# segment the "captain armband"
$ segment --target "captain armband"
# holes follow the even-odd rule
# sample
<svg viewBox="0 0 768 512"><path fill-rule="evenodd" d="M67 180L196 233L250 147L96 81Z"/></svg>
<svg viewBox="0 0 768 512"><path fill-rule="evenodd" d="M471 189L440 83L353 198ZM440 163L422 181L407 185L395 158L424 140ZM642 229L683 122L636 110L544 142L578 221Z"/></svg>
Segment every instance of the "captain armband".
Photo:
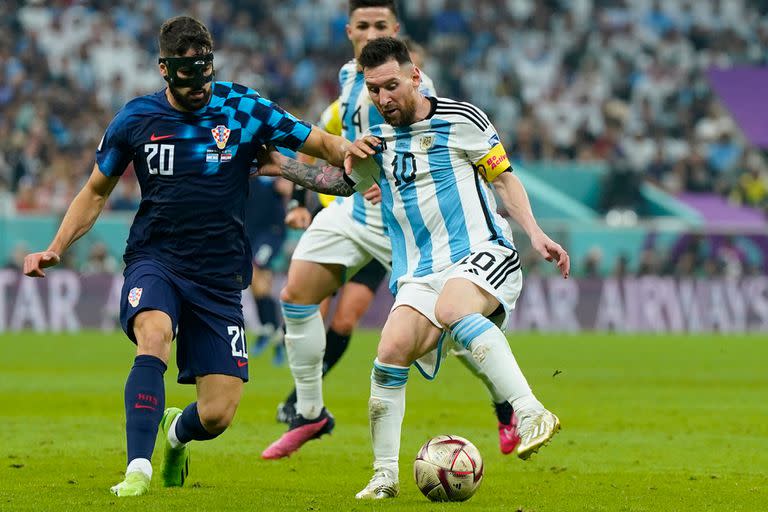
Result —
<svg viewBox="0 0 768 512"><path fill-rule="evenodd" d="M474 164L475 169L480 173L487 182L493 182L499 175L508 170L510 170L511 166L505 150L501 144L496 144L489 152Z"/></svg>

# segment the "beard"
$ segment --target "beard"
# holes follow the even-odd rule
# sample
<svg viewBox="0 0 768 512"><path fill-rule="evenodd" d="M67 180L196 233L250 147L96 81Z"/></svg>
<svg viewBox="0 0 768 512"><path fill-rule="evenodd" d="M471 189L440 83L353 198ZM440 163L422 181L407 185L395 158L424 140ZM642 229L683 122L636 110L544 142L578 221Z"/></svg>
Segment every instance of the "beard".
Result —
<svg viewBox="0 0 768 512"><path fill-rule="evenodd" d="M210 100L212 93L212 88L205 89L205 88L196 90L192 89L184 93L182 93L174 87L168 87L173 97L182 108L189 111L195 111L204 107ZM198 92L200 91L204 92L200 98L195 98L191 96L193 92Z"/></svg>
<svg viewBox="0 0 768 512"><path fill-rule="evenodd" d="M379 110L386 123L395 126L407 126L414 123L416 111L416 106L414 102L406 102L402 105L392 112L388 113L379 107Z"/></svg>

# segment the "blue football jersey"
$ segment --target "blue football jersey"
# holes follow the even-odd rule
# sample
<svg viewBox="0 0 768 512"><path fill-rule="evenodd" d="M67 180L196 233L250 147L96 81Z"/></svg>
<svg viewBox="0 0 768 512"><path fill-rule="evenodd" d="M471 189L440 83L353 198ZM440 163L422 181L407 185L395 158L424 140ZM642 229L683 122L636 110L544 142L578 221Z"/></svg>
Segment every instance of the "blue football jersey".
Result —
<svg viewBox="0 0 768 512"><path fill-rule="evenodd" d="M246 223L249 236L256 230L267 229L278 234L285 231L285 209L283 196L275 189L275 178L260 176L250 178L249 188L250 192L246 206Z"/></svg>
<svg viewBox="0 0 768 512"><path fill-rule="evenodd" d="M96 153L98 168L107 176L121 175L129 163L133 163L140 186L142 199L130 231L124 258L127 265L144 258L155 260L189 279L225 289L240 289L249 286L251 275L251 251L247 241L244 220L251 165L258 147L265 144L273 144L298 151L309 135L312 126L299 120L253 90L241 85L228 82L216 82L213 86L211 99L207 106L195 112L182 112L172 108L163 91L133 99L112 120Z"/></svg>

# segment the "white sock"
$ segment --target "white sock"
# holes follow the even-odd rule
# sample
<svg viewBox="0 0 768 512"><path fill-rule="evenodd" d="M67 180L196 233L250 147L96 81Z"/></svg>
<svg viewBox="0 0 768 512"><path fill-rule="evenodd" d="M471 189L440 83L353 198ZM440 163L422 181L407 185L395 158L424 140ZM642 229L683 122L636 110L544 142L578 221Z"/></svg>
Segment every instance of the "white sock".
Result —
<svg viewBox="0 0 768 512"><path fill-rule="evenodd" d="M496 325L476 337L470 344L472 355L503 396L510 402L513 408L519 416L525 416L529 410L543 408L535 397L510 348L507 340L502 331Z"/></svg>
<svg viewBox="0 0 768 512"><path fill-rule="evenodd" d="M172 448L176 449L185 445L187 443L183 443L176 437L176 427L177 423L181 417L181 414L178 414L173 420L168 431L167 438Z"/></svg>
<svg viewBox="0 0 768 512"><path fill-rule="evenodd" d="M528 412L544 408L535 397L512 353L504 333L492 322L478 313L464 317L450 326L454 339L469 349L478 365L496 389L499 395L510 402L518 417L525 416Z"/></svg>
<svg viewBox="0 0 768 512"><path fill-rule="evenodd" d="M152 475L152 468L151 463L148 459L142 458L137 458L132 460L131 460L127 467L126 471L126 475L133 472L140 472L144 473L147 477L151 479Z"/></svg>
<svg viewBox="0 0 768 512"><path fill-rule="evenodd" d="M371 383L371 393L368 404L370 428L374 455L374 470L385 472L397 482L399 474L398 464L402 424L405 411L405 392L409 368L400 366L381 363L375 359Z"/></svg>
<svg viewBox="0 0 768 512"><path fill-rule="evenodd" d="M494 404L498 404L507 401L507 397L499 391L477 362L470 351L466 349L459 343L455 343L455 346L451 352L470 372L482 381L489 393Z"/></svg>
<svg viewBox="0 0 768 512"><path fill-rule="evenodd" d="M325 348L325 328L317 305L301 305L281 303L286 328L285 341L285 346L291 372L294 378L297 396L296 411L306 419L314 419L319 416L324 406L322 392L322 364Z"/></svg>

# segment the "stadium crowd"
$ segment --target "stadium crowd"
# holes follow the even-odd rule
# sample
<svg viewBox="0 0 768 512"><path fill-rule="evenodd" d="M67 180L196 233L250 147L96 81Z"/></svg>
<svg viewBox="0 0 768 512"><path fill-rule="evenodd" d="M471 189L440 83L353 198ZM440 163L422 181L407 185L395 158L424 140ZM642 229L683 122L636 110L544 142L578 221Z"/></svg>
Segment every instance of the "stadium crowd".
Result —
<svg viewBox="0 0 768 512"><path fill-rule="evenodd" d="M768 0L473 0L410 0L400 4L405 33L428 49L426 71L434 80L441 95L467 99L490 113L513 159L521 163L540 160L606 161L625 175L654 182L671 192L719 191L739 203L765 208L768 201L768 167L762 154L749 146L710 89L703 72L709 67L768 62ZM93 167L93 152L114 112L130 98L164 86L154 64L157 53L156 29L165 18L187 11L210 26L216 43L217 76L247 84L306 119L318 119L323 108L338 95L337 70L350 54L345 32L346 0L205 0L188 5L177 0L20 2L7 0L0 11L0 213L62 213ZM128 171L110 200L110 210L135 211L140 196L136 182Z"/></svg>

